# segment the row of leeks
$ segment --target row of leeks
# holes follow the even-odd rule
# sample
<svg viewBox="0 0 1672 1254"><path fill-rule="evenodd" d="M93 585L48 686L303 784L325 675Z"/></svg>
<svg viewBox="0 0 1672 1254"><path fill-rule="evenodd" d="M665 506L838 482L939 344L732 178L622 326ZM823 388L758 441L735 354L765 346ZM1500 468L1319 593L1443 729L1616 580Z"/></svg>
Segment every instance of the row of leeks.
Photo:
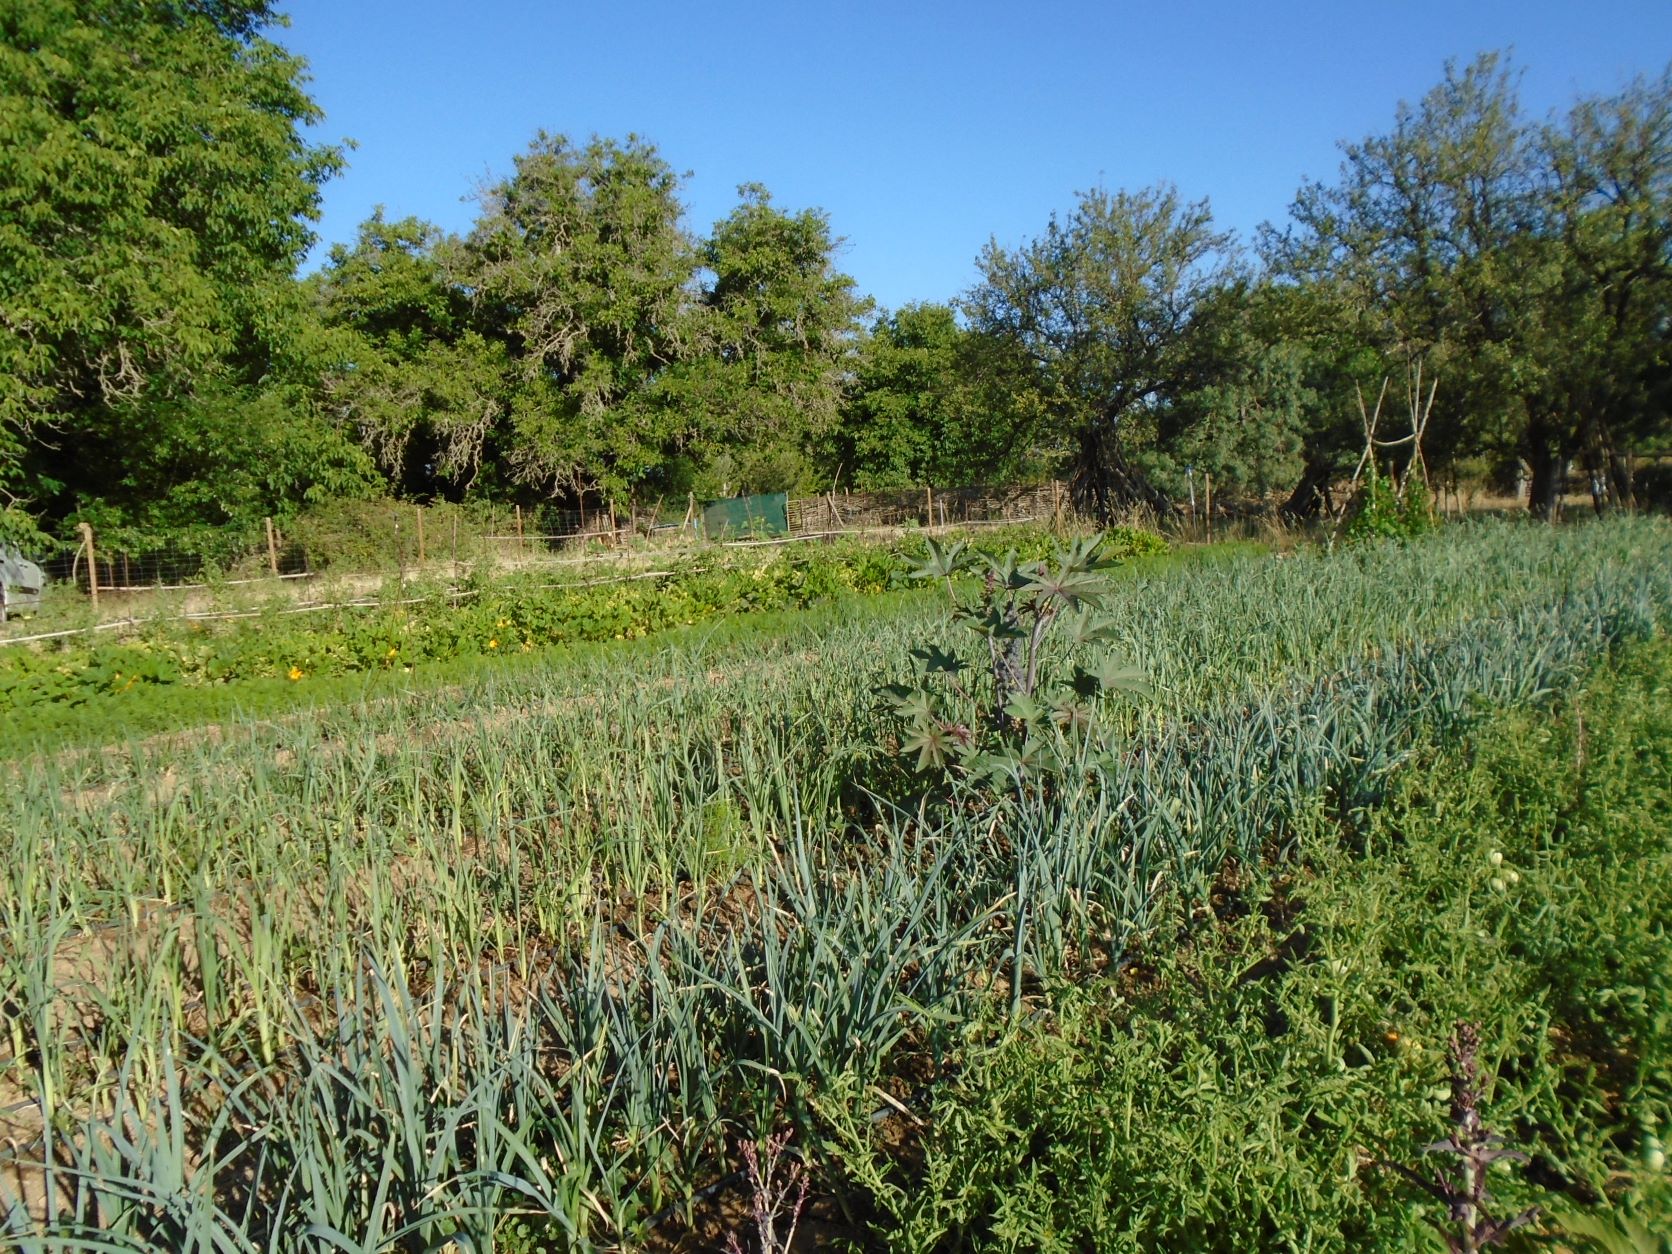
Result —
<svg viewBox="0 0 1672 1254"><path fill-rule="evenodd" d="M1527 704L1560 687L1618 641L1661 631L1672 614L1672 530L1650 521L1568 528L1469 526L1414 545L1134 575L1113 610L1157 697L1113 708L1052 786L924 799L893 787L872 689L895 675L912 645L946 632L931 601L789 631L767 645L645 651L386 704L15 767L3 818L15 835L0 895L7 1036L0 1085L12 1149L0 1172L7 1239L23 1248L235 1250L485 1247L517 1216L560 1248L630 1244L726 1172L730 1145L787 1123L815 1134L822 1094L881 1090L932 1071L981 1002L997 998L1018 1014L1049 998L1053 984L1107 968L1170 911L1200 906L1226 862L1272 857L1309 816L1374 807L1398 765L1425 736L1453 737L1481 707Z"/></svg>

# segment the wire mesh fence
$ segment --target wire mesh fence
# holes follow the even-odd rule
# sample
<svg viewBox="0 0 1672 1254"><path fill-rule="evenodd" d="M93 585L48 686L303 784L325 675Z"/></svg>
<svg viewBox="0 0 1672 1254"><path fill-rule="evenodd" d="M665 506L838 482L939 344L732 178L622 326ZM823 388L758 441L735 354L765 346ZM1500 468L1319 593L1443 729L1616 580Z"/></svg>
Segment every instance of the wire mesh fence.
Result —
<svg viewBox="0 0 1672 1254"><path fill-rule="evenodd" d="M179 589L216 583L237 583L277 577L304 577L308 572L304 555L293 547L284 550L277 564L256 566L246 558L265 557L265 551L254 549L229 563L221 556L178 544L108 549L97 537L91 558L85 542L69 551L56 554L39 563L50 583L76 586L88 592L96 585L101 592L118 593Z"/></svg>
<svg viewBox="0 0 1672 1254"><path fill-rule="evenodd" d="M1067 488L1059 481L1023 486L973 486L949 489L922 488L834 494L789 501L788 509L790 534L816 534L913 526L932 527L1059 519L1069 509Z"/></svg>
<svg viewBox="0 0 1672 1254"><path fill-rule="evenodd" d="M259 529L211 529L165 544L83 526L79 543L40 562L50 584L75 587L93 596L308 578L322 573L375 575L482 565L515 566L657 542L692 544L749 543L748 531L704 529L704 514L719 503L690 499L681 518L663 507L623 512L607 505L593 509L475 503L419 505L386 501L334 502L281 523L268 518ZM1059 520L1072 512L1065 484L1052 481L1040 484L836 492L784 501L782 523L767 529L775 538L793 540L891 530Z"/></svg>

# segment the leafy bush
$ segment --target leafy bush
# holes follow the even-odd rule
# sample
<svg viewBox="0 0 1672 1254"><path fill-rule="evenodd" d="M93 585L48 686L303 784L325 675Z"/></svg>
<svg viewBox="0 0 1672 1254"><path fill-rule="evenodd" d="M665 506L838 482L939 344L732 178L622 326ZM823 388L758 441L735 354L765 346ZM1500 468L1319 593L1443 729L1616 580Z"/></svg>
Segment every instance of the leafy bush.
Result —
<svg viewBox="0 0 1672 1254"><path fill-rule="evenodd" d="M1348 543L1358 543L1373 539L1408 539L1431 532L1437 525L1430 506L1428 491L1414 474L1407 474L1402 490L1393 480L1382 477L1372 464L1345 532Z"/></svg>
<svg viewBox="0 0 1672 1254"><path fill-rule="evenodd" d="M62 546L40 528L36 519L15 503L0 504L0 547L13 547L32 559L38 559L58 549Z"/></svg>
<svg viewBox="0 0 1672 1254"><path fill-rule="evenodd" d="M917 770L971 774L996 782L1020 783L1036 772L1058 770L1076 740L1094 727L1097 699L1110 693L1147 691L1140 673L1108 643L1114 636L1112 623L1097 612L1112 589L1106 573L1116 562L1104 555L1104 536L1075 541L1054 561L1020 561L1014 548L999 559L957 542L945 548L929 539L926 558L911 577L945 582L953 619L973 629L985 645L976 664L933 645L913 651L919 670L913 684L887 686L883 692L904 724L901 752L917 755ZM1050 656L1058 634L1072 647L1101 646L1090 666ZM978 575L980 592L974 601L959 602L955 577L973 572Z"/></svg>
<svg viewBox="0 0 1672 1254"><path fill-rule="evenodd" d="M334 569L371 572L382 571L417 563L416 523L411 507L389 499L341 499L322 503L296 515L285 524L285 539L305 554L309 569L318 572Z"/></svg>
<svg viewBox="0 0 1672 1254"><path fill-rule="evenodd" d="M1569 1248L1663 1250L1672 1239L1672 1189L1661 1144L1672 1125L1672 982L1665 951L1672 900L1671 692L1672 644L1640 646L1559 708L1502 713L1477 726L1464 753L1429 747L1359 831L1318 823L1291 864L1222 881L1213 926L1181 934L1158 933L1116 978L1061 992L1050 1014L1022 1021L991 1016L948 1068L954 1079L934 1095L921 1136L901 1155L839 1109L845 1171L881 1213L873 1235L890 1250L1085 1249L1207 1250L1420 1248L1446 1214L1386 1164L1434 1168L1423 1152L1450 1126L1446 1038L1460 1018L1481 1024L1484 1120L1534 1157L1528 1170L1506 1162L1491 1172L1496 1214L1540 1205L1546 1235L1566 1234ZM1615 1246L1574 1240L1614 1232ZM1633 1228L1653 1241L1624 1244Z"/></svg>

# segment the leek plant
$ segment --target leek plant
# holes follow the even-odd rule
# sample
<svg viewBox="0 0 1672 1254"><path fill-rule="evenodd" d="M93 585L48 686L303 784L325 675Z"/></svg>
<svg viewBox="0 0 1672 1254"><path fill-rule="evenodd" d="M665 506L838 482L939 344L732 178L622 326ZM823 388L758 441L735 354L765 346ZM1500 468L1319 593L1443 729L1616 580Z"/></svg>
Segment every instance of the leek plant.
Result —
<svg viewBox="0 0 1672 1254"><path fill-rule="evenodd" d="M1030 1015L1070 983L1124 963L1134 939L1202 910L1226 864L1278 856L1319 812L1354 821L1376 809L1416 743L1459 735L1485 707L1534 706L1616 645L1672 623L1672 530L1652 521L1556 529L1462 526L1407 544L1154 570L1103 569L1089 546L1046 570L999 561L968 611L989 626L984 676L912 665L913 649L969 668L967 627L927 600L901 599L890 614L816 615L767 642L690 639L366 703L13 764L0 812L13 844L0 878L0 1001L7 1015L0 1069L8 1143L0 1200L7 1241L26 1249L488 1248L511 1223L536 1226L554 1246L588 1250L638 1242L665 1216L689 1216L705 1183L728 1175L739 1138L763 1143L787 1130L814 1160L830 1142L819 1111L826 1094L897 1092L903 1076L932 1076L985 1006ZM981 753L1012 752L1008 785L968 757L931 789L905 788L885 749L901 725L873 696L879 684L946 685L954 677L969 697L939 687L933 716L980 729ZM1048 788L1027 766L1029 736L1051 754ZM1095 719L1061 718L1066 702L1095 702Z"/></svg>

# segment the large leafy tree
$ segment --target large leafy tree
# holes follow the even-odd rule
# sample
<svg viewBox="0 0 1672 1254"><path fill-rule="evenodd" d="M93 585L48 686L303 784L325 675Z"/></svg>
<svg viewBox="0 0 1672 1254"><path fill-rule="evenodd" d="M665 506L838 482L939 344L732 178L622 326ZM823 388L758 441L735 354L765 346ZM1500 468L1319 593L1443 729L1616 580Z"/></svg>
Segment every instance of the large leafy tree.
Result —
<svg viewBox="0 0 1672 1254"><path fill-rule="evenodd" d="M408 495L460 495L472 487L485 470L492 476L513 385L505 339L485 337L475 326L469 293L458 277L466 262L459 242L432 225L411 217L390 222L381 209L360 226L355 244L333 246L326 266L309 282L327 331L319 347L321 389L328 409L341 424L356 431L388 477Z"/></svg>
<svg viewBox="0 0 1672 1254"><path fill-rule="evenodd" d="M700 420L708 468L701 486L721 491L778 490L811 484L817 451L837 427L851 358L870 304L835 263L840 241L833 235L827 214L813 208L791 213L777 208L761 184L744 184L735 210L716 224L700 250L704 276L696 315L701 334L688 363L667 390L667 403Z"/></svg>
<svg viewBox="0 0 1672 1254"><path fill-rule="evenodd" d="M782 212L759 185L744 186L740 206L700 242L684 231L675 175L644 141L594 140L581 149L558 137L541 136L508 180L493 189L468 241L452 240L428 224L373 215L352 247L339 246L312 285L328 330L324 386L334 413L359 433L403 491L423 493L511 487L564 496L600 492L617 499L791 487L811 479L814 454L836 423L865 302L835 264L838 242L820 211Z"/></svg>
<svg viewBox="0 0 1672 1254"><path fill-rule="evenodd" d="M1535 320L1525 331L1529 352L1529 447L1546 463L1577 456L1586 468L1597 509L1632 497L1624 450L1667 435L1672 397L1672 72L1651 81L1641 79L1616 96L1581 100L1566 118L1544 127L1537 143L1546 186L1540 232L1545 284ZM1534 498L1534 507L1548 511L1550 501Z"/></svg>
<svg viewBox="0 0 1672 1254"><path fill-rule="evenodd" d="M1329 282L1295 284L1264 275L1236 277L1207 297L1193 344L1193 386L1162 417L1159 442L1143 460L1172 491L1182 491L1186 466L1209 474L1220 495L1272 501L1289 517L1310 517L1333 507L1332 484L1355 467L1365 445L1358 401L1366 395L1374 406L1387 370L1387 358L1368 342L1354 313Z"/></svg>
<svg viewBox="0 0 1672 1254"><path fill-rule="evenodd" d="M1292 488L1304 467L1306 426L1317 399L1308 376L1309 359L1304 346L1283 332L1279 317L1281 301L1268 286L1236 278L1204 296L1192 345L1192 361L1186 375L1196 381L1158 414L1158 440L1140 461L1156 482L1177 496L1187 491L1192 470L1203 476L1197 491L1205 491L1209 480L1224 497L1262 498Z"/></svg>
<svg viewBox="0 0 1672 1254"><path fill-rule="evenodd" d="M950 442L961 427L963 383L958 373L968 333L959 326L955 312L948 304L911 304L878 318L856 354L852 383L841 426L829 441L836 474L859 488L883 488L949 482L945 477Z"/></svg>
<svg viewBox="0 0 1672 1254"><path fill-rule="evenodd" d="M842 423L830 441L826 456L836 475L861 488L969 484L1037 471L1032 424L1017 413L1004 385L1015 380L997 367L1008 364L1002 345L994 352L985 339L961 326L952 305L926 302L909 304L877 319L855 356Z"/></svg>
<svg viewBox="0 0 1672 1254"><path fill-rule="evenodd" d="M683 226L679 176L652 145L636 136L620 141L595 137L582 147L559 135L541 133L516 161L514 173L486 192L484 210L469 238L461 278L475 295L475 319L482 334L503 347L516 377L509 396L504 454L510 474L528 487L555 494L603 493L623 497L650 490L674 453L699 435L694 418L665 403L660 389L667 372L691 354L699 331L691 317L698 247Z"/></svg>
<svg viewBox="0 0 1672 1254"><path fill-rule="evenodd" d="M1313 181L1300 190L1284 233L1267 232L1265 248L1276 269L1305 283L1327 284L1349 324L1382 354L1388 372L1401 375L1419 364L1440 384L1427 453L1441 463L1467 451L1514 451L1522 424L1522 404L1516 376L1526 357L1522 334L1541 279L1531 250L1539 186L1529 143L1531 131L1518 106L1513 75L1498 57L1486 56L1461 69L1448 65L1444 80L1415 105L1400 104L1392 131L1347 145L1336 182Z"/></svg>
<svg viewBox="0 0 1672 1254"><path fill-rule="evenodd" d="M1137 502L1165 510L1169 499L1134 466L1130 453L1154 439L1159 413L1195 386L1193 339L1209 296L1221 283L1229 237L1214 230L1207 202L1185 203L1171 186L1131 193L1089 190L1065 219L1053 217L1044 235L1012 251L991 242L980 259L982 279L963 301L971 326L1000 354L1009 354L1019 410L1031 405L1041 422L1035 443L1071 449L1075 494L1082 505L1104 519Z"/></svg>
<svg viewBox="0 0 1672 1254"><path fill-rule="evenodd" d="M1391 131L1347 146L1339 178L1303 187L1285 233L1268 232L1267 253L1280 273L1304 284L1327 284L1347 317L1396 375L1419 364L1440 385L1425 452L1438 463L1473 455L1522 460L1531 470L1529 503L1540 513L1552 512L1568 461L1588 448L1600 473L1616 438L1653 422L1656 408L1648 399L1664 375L1668 233L1667 191L1672 152L1666 83L1639 85L1611 101L1582 101L1565 124L1533 125L1520 112L1514 75L1500 57L1486 54L1464 67L1448 66L1444 80L1415 106L1401 105Z"/></svg>
<svg viewBox="0 0 1672 1254"><path fill-rule="evenodd" d="M99 495L111 464L141 465L169 414L189 412L194 395L252 388L283 354L300 312L290 276L308 244L321 182L340 162L338 150L308 144L300 128L320 115L305 89L304 64L263 35L277 20L266 0L20 0L0 7L0 491L61 514Z"/></svg>

